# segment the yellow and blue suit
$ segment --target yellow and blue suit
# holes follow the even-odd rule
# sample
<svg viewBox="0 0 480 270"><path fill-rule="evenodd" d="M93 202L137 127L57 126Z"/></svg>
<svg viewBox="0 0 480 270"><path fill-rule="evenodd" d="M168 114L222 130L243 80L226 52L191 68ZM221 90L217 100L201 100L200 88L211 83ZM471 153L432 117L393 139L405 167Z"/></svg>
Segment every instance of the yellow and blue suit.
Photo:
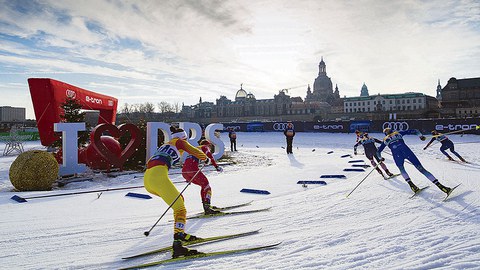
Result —
<svg viewBox="0 0 480 270"><path fill-rule="evenodd" d="M178 138L174 138L171 140L157 149L157 150L147 163L147 169L144 175L144 186L147 191L160 197L169 205L172 204L175 199L180 193L169 178L168 171L172 165L176 164L180 159L184 151L185 151L194 156L200 160L206 160L207 156L202 151L188 143L187 141ZM183 197L179 197L172 206L174 213L174 233L184 233L186 221L186 210Z"/></svg>

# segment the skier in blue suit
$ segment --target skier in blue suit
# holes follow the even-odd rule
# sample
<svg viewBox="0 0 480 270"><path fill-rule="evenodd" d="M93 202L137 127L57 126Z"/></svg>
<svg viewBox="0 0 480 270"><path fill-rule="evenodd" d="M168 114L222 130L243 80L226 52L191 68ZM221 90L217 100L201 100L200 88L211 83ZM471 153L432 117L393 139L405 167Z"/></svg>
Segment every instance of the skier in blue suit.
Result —
<svg viewBox="0 0 480 270"><path fill-rule="evenodd" d="M383 140L383 142L378 149L377 154L376 152L378 158L383 161L385 159L381 157L381 153L387 145L390 149L393 157L396 164L405 180L409 185L412 191L416 193L419 189L411 180L408 174L405 170L404 165L405 159L409 160L413 165L433 183L441 190L448 195L452 189L443 185L428 171L424 168L416 156L412 151L405 143L403 139L403 135L419 135L421 140L425 140L425 138L417 129L402 131L393 131L389 128L385 128L383 132L386 136Z"/></svg>
<svg viewBox="0 0 480 270"><path fill-rule="evenodd" d="M446 135L440 133L435 130L431 131L431 133L433 136L429 143L422 149L425 150L429 147L432 142L436 140L440 142L441 144L440 150L449 160L454 161L456 161L445 151L448 149L463 162L468 162L461 156L455 151L454 144Z"/></svg>

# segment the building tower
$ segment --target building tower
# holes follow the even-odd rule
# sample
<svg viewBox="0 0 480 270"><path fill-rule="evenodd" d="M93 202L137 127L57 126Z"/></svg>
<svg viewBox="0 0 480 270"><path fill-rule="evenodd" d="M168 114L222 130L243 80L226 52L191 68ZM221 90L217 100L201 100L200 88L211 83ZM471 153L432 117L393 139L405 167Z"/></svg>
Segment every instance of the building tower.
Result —
<svg viewBox="0 0 480 270"><path fill-rule="evenodd" d="M442 100L442 96L441 94L442 88L440 84L440 80L438 80L438 84L436 90L436 97L438 101L441 101Z"/></svg>
<svg viewBox="0 0 480 270"><path fill-rule="evenodd" d="M368 89L365 83L364 83L361 89L361 93L360 95L361 97L365 97L369 96Z"/></svg>
<svg viewBox="0 0 480 270"><path fill-rule="evenodd" d="M319 72L317 77L314 82L313 87L313 91L310 96L307 91L307 96L305 101L311 102L312 101L318 101L331 103L335 100L335 96L333 91L332 80L327 76L326 69L326 65L322 56L319 66Z"/></svg>

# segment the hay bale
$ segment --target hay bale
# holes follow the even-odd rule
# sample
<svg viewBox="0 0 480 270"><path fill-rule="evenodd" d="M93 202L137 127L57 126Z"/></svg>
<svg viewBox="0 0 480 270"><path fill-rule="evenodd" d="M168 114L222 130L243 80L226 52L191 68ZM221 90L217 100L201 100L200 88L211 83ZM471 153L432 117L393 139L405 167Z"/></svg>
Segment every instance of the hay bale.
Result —
<svg viewBox="0 0 480 270"><path fill-rule="evenodd" d="M51 190L53 184L56 180L58 176L59 166L53 155L45 151L31 150L32 151L27 151L19 155L12 164L9 171L9 177L12 184L18 191L36 191Z"/></svg>

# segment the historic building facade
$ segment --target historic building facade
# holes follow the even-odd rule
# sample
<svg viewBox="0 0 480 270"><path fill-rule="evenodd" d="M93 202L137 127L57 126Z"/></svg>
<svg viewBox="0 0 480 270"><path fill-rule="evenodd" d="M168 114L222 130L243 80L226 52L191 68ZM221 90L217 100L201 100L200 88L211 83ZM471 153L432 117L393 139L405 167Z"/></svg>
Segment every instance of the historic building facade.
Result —
<svg viewBox="0 0 480 270"><path fill-rule="evenodd" d="M213 121L271 120L318 120L325 119L332 110L337 110L340 103L342 107L338 86L333 91L331 78L327 76L326 69L326 65L322 58L319 64L319 73L313 84L313 92L309 84L307 88L307 94L305 100L300 97L292 97L287 94L288 89L282 89L270 99L257 99L254 94L245 90L242 83L233 100L221 95L214 103L201 101L197 104L192 106L182 106L182 114L184 118L194 119L208 118ZM341 107L339 111L343 111Z"/></svg>
<svg viewBox="0 0 480 270"><path fill-rule="evenodd" d="M435 98L422 93L410 92L399 94L381 94L370 96L368 92L368 88L364 82L360 92L360 96L356 97L348 97L343 98L344 118L361 118L374 120L375 119L385 119L393 116L400 118L419 118L438 117L439 113L438 100Z"/></svg>
<svg viewBox="0 0 480 270"><path fill-rule="evenodd" d="M446 116L465 117L476 117L480 116L480 78L475 78L457 79L452 77L448 81L446 85L440 90L440 94L438 94L440 85L437 86L437 94L441 100L442 114Z"/></svg>

